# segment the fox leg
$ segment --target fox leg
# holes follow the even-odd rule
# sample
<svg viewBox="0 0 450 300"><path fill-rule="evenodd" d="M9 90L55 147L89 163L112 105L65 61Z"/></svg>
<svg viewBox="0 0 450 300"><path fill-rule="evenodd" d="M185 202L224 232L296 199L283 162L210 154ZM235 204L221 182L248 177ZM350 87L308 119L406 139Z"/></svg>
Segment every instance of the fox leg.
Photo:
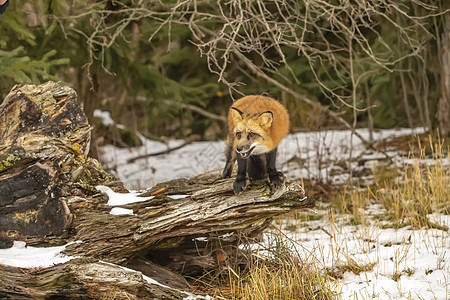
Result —
<svg viewBox="0 0 450 300"><path fill-rule="evenodd" d="M243 192L246 185L247 162L247 160L243 159L238 155L237 159L238 163L238 167L236 179L233 185L234 190L235 194L239 194Z"/></svg>
<svg viewBox="0 0 450 300"><path fill-rule="evenodd" d="M276 168L276 160L277 148L274 148L273 150L268 153L267 154L267 171L270 181L274 187L279 187L284 183L285 179L285 177L282 172L277 171Z"/></svg>
<svg viewBox="0 0 450 300"><path fill-rule="evenodd" d="M222 178L224 179L230 177L233 169L233 165L236 158L236 156L233 150L233 142L231 138L229 137L228 136L225 153L226 155L226 164L223 171Z"/></svg>
<svg viewBox="0 0 450 300"><path fill-rule="evenodd" d="M262 155L253 155L248 158L247 172L250 179L251 180L259 180L265 178L266 174L266 158L264 154L260 154Z"/></svg>

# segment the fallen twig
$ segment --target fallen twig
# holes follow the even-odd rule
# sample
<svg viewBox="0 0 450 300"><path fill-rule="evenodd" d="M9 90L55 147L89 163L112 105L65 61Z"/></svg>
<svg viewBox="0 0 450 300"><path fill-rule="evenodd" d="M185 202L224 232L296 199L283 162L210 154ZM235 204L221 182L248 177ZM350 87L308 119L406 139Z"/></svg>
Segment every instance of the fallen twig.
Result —
<svg viewBox="0 0 450 300"><path fill-rule="evenodd" d="M184 143L178 146L161 151L153 153L151 153L135 157L127 160L127 163L132 163L139 159L143 159L148 157L161 155L163 154L167 154L175 150L177 150L193 142L193 141L197 141L200 140L200 136L195 134L187 138Z"/></svg>

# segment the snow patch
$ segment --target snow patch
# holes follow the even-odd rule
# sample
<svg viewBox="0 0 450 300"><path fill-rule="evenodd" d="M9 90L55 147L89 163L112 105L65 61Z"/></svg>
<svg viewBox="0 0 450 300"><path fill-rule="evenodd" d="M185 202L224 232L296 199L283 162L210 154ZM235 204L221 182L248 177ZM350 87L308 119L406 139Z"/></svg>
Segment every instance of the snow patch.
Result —
<svg viewBox="0 0 450 300"><path fill-rule="evenodd" d="M22 268L43 268L69 261L76 257L67 256L61 253L67 246L77 242L72 242L65 245L53 247L36 247L26 246L26 243L22 241L14 241L12 248L0 249L0 264Z"/></svg>
<svg viewBox="0 0 450 300"><path fill-rule="evenodd" d="M111 209L110 214L115 215L134 215L133 211L132 209L128 209L117 207L115 207Z"/></svg>
<svg viewBox="0 0 450 300"><path fill-rule="evenodd" d="M316 221L300 222L294 231L285 228L292 228L291 223L297 220L287 220L281 228L286 236L286 243L306 261L313 257L315 262L321 262L319 269L334 269L340 265L346 265L348 258L362 266L374 263L373 269L359 274L347 271L343 275L343 279L338 280L335 289L342 299L447 299L450 295L450 266L449 255L450 243L449 232L436 229L427 229L413 230L407 227L399 229L388 228L383 230L376 221L369 225L361 225L357 226L345 225L345 216L337 216L335 220L331 221L326 218ZM271 243L270 233L265 233L263 244L259 249L267 249L267 245ZM450 219L445 216L440 216L439 220L444 223ZM375 211L381 208L373 207L367 210Z"/></svg>
<svg viewBox="0 0 450 300"><path fill-rule="evenodd" d="M185 195L181 194L179 195L168 195L169 198L174 199L183 199L187 197L189 197L189 195Z"/></svg>
<svg viewBox="0 0 450 300"><path fill-rule="evenodd" d="M123 193L118 193L114 192L111 188L101 185L97 185L96 189L103 193L104 193L108 196L109 200L108 199L107 205L112 206L119 206L134 203L146 201L154 198L154 196L146 197L138 197L139 193L137 192Z"/></svg>

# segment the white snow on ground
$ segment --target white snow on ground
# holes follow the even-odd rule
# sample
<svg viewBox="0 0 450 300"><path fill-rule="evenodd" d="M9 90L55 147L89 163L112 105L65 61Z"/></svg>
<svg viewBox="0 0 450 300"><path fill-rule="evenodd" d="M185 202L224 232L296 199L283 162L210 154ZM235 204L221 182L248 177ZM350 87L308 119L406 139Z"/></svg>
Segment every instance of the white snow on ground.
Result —
<svg viewBox="0 0 450 300"><path fill-rule="evenodd" d="M149 188L160 182L180 178L187 178L199 173L216 168L222 168L225 164L225 141L207 142L195 142L166 154L139 159L133 162L128 162L128 160L138 156L154 153L178 146L185 142L181 140L171 140L167 144L142 138L143 146L131 148L118 148L110 145L100 148L101 160L105 169L118 176L123 182L127 188L136 190ZM310 178L335 183L341 183L347 179L349 175L332 176L332 174L343 172L342 163L348 160L350 152L350 143L351 135L350 131L331 130L327 131L298 133L289 135L282 141L278 148L277 164L279 169L290 179ZM352 157L362 156L369 159L385 157L380 153L367 151L360 140L353 135L353 144ZM412 129L391 129L374 132L374 139L378 140L412 134ZM370 132L366 129L357 129L358 133L368 140ZM356 172L365 166L359 166L356 161L352 167ZM414 133L422 133L424 129L415 129Z"/></svg>
<svg viewBox="0 0 450 300"><path fill-rule="evenodd" d="M12 248L0 249L0 264L16 267L25 268L43 268L52 266L52 265L66 262L75 257L66 256L61 253L68 244L61 246L41 248L37 247L26 246L26 243L21 241L14 241Z"/></svg>
<svg viewBox="0 0 450 300"><path fill-rule="evenodd" d="M332 221L325 217L319 221L310 221L297 224L296 231L286 230L286 226L293 220L286 222L282 229L288 238L286 242L306 261L313 259L319 264L319 268L332 270L339 266L354 261L362 266L374 264L372 271L362 272L357 275L348 270L334 288L343 299L450 299L450 245L449 232L436 229L412 230L408 228L394 229L381 229L377 224L353 226L345 225L345 216ZM440 225L450 225L450 216L441 215L437 218L430 215L430 219L437 220ZM266 237L266 244L270 243L270 232Z"/></svg>

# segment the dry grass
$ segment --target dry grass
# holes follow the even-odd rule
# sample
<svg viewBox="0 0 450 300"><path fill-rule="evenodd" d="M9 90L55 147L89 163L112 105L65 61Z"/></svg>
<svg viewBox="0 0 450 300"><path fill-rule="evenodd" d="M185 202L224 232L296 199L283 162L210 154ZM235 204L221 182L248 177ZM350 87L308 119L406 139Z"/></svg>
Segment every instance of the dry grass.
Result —
<svg viewBox="0 0 450 300"><path fill-rule="evenodd" d="M428 148L432 150L427 155L425 146L421 145L419 139L419 155L411 156L404 160L401 167L404 171L397 178L383 181L378 181L374 188L370 190L372 198L381 203L388 213L389 219L394 227L399 227L408 225L414 228L437 228L447 230L429 220L428 215L433 213L450 215L450 178L448 166L450 162L448 155L448 148L446 152L440 140L434 143L430 137Z"/></svg>
<svg viewBox="0 0 450 300"><path fill-rule="evenodd" d="M362 264L356 261L352 258L351 257L347 257L347 259L346 263L337 264L333 270L328 270L328 274L333 277L338 279L342 279L345 272L351 272L354 274L358 275L363 272L367 272L372 271L376 263L373 262L365 264Z"/></svg>
<svg viewBox="0 0 450 300"><path fill-rule="evenodd" d="M244 277L233 284L233 293L236 299L334 299L334 294L329 288L325 286L325 277L314 270L311 266L305 265L301 266L291 261L281 261L278 267L271 265L263 264L256 266Z"/></svg>
<svg viewBox="0 0 450 300"><path fill-rule="evenodd" d="M429 145L424 145L418 140L419 153L411 154L402 160L401 164L397 166L387 165L377 165L373 171L373 178L374 184L365 191L358 191L354 189L349 192L345 191L336 197L335 203L338 212L349 215L349 224L354 225L366 224L368 216L366 209L368 204L380 203L385 211L377 217L386 222L384 226L398 228L410 225L412 229L427 228L435 228L445 230L449 229L429 220L428 216L432 213L450 215L450 179L449 168L450 160L448 155L449 149L444 149L443 143L438 139L435 144L429 136Z"/></svg>
<svg viewBox="0 0 450 300"><path fill-rule="evenodd" d="M304 259L300 258L300 254L295 251L296 244L280 231L277 230L271 234L264 235L268 240L258 246L258 250L251 251L251 255L246 256L245 264L240 260L236 262L229 261L228 266L218 270L209 272L200 278L196 278L192 283L196 290L204 292L217 299L236 299L243 300L256 299L260 300L273 299L337 299L337 295L333 288L335 281L318 262L314 256ZM248 246L256 245L252 241L247 240Z"/></svg>
<svg viewBox="0 0 450 300"><path fill-rule="evenodd" d="M330 289L333 282L331 277L329 276L320 269L314 260L304 261L300 260L298 254L293 251L291 246L285 244L286 242L276 237L275 242L276 244L266 259L259 259L254 261L248 271L235 280L231 281L231 291L234 299L336 299L336 294Z"/></svg>

